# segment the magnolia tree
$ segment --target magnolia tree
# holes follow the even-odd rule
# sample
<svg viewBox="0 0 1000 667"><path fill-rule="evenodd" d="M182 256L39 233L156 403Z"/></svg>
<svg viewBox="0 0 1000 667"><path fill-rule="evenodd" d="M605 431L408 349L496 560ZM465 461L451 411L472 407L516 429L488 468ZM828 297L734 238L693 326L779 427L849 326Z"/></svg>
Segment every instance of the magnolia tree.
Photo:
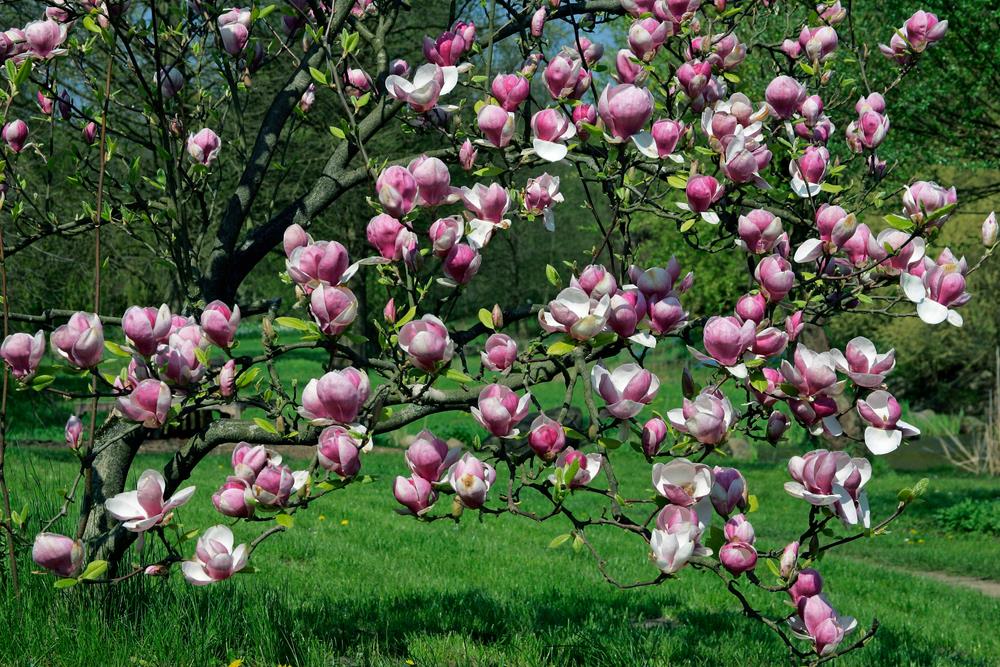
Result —
<svg viewBox="0 0 1000 667"><path fill-rule="evenodd" d="M902 490L894 513L872 517L866 495L874 457L892 452L913 434L887 384L895 354L859 336L840 349L810 349L802 332L842 312L919 317L929 325L961 326L968 263L935 242L957 203L955 190L895 173L876 153L890 134L892 93L947 30L947 22L921 10L881 36L880 54L856 36L851 15L839 2L807 8L767 1L607 0L453 3L445 23L425 38L418 63L391 51L395 29L422 3L337 0L232 8L194 1L166 10L161 3L53 0L25 25L0 34L5 70L3 273L5 405L8 387L94 400L92 414L68 418L65 440L81 464L55 516L29 520L11 510L10 493L0 474L10 574L17 583L17 552L30 544L34 563L57 575L57 588L179 572L194 586L219 582L246 568L260 543L291 526L291 516L359 480L372 439L441 412L472 413L482 435L455 448L425 429L399 458L400 476L385 486L413 521L428 522L507 513L566 526L559 538L591 553L606 580L625 588L666 584L678 576L707 576L729 591L745 614L774 630L796 662L818 665L866 644L879 624L859 624L825 593L820 560L828 550L882 533L926 486ZM474 304L472 326L451 316L497 240L534 224L565 235L560 210L584 210L600 239L587 263L565 256L569 276L548 265L544 275L561 290L551 302ZM6 281L17 253L50 236L94 237L94 312L19 313ZM741 471L720 464L732 434L762 445L780 442L793 421L812 434L815 449L789 459L786 493L801 504L801 536L786 546L757 535L747 515L757 504ZM676 262L643 267L630 225L643 217L705 252L733 252L745 257L747 294L716 313L687 313L682 302L698 282ZM131 306L119 317L101 313L102 229L121 229L172 270L171 304ZM287 151L322 97L331 104L321 166L310 182L277 182L291 193L284 206L262 205L278 151ZM136 451L160 428L234 401L262 410L267 418L215 420L200 430L159 470L146 470L126 489ZM685 341L692 363L710 366L705 386L682 374L683 403L661 416L647 410L664 380L647 368L671 337ZM277 318L276 304L236 304L241 284L271 252L286 257L284 298L309 315ZM58 218L43 203L58 188L34 177L56 151L78 151L71 182L89 194L72 217ZM592 540L594 530L623 531L655 566L647 580L619 582ZM367 194L371 212L361 220L336 219L342 238L316 239L309 225L354 188ZM300 388L277 371L281 355L305 348L324 352L326 371ZM214 490L185 484L205 456L224 443L238 443ZM258 315L264 353L241 356L236 346L241 320ZM181 526L177 508L210 501L218 512L218 526ZM619 459L648 463L636 497L619 492ZM310 465L296 471L269 447L282 443L313 452ZM408 156L386 135L403 129L430 149ZM542 405L532 391L549 382L565 388L562 404ZM371 250L351 258L345 240L362 226ZM252 542L235 545L232 523L260 523ZM559 175L579 181L580 202L563 201ZM61 536L49 530L65 516L79 516L76 531ZM266 73L283 81L264 98L253 83ZM583 425L569 420L577 386L584 399ZM992 216L982 228L988 257L998 234ZM98 396L116 401L111 415L96 423ZM367 312L369 292L386 306L379 317ZM53 127L78 140L53 145ZM367 341L359 337L360 318L371 323ZM860 428L841 428L850 412Z"/></svg>

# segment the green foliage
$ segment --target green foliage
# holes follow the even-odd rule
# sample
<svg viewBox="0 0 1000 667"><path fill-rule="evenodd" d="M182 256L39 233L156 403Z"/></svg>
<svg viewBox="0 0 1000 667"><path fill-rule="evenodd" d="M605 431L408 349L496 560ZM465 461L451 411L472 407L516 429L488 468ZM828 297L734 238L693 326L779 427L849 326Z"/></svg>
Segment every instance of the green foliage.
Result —
<svg viewBox="0 0 1000 667"><path fill-rule="evenodd" d="M1000 536L1000 500L975 500L967 498L955 504L938 511L935 516L941 527L946 530L967 533L980 533L989 535Z"/></svg>

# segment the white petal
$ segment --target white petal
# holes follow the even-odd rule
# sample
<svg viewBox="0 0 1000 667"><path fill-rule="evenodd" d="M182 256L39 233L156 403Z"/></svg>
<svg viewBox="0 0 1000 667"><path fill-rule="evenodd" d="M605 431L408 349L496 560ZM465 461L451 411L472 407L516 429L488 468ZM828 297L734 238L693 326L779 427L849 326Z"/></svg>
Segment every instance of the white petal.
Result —
<svg viewBox="0 0 1000 667"><path fill-rule="evenodd" d="M651 132L642 131L632 136L632 140L639 152L648 157L655 159L659 158L658 150Z"/></svg>
<svg viewBox="0 0 1000 667"><path fill-rule="evenodd" d="M935 301L929 299L925 299L917 304L917 313L921 320L928 324L939 324L948 319L949 311L947 307Z"/></svg>
<svg viewBox="0 0 1000 667"><path fill-rule="evenodd" d="M557 143L545 141L535 138L532 143L535 151L538 156L543 159L550 162L558 162L564 159L568 153L568 149L565 145Z"/></svg>
<svg viewBox="0 0 1000 667"><path fill-rule="evenodd" d="M794 256L794 261L798 263L804 263L816 260L821 256L823 243L821 239L815 238L810 238L803 242L796 250Z"/></svg>
<svg viewBox="0 0 1000 667"><path fill-rule="evenodd" d="M956 327L962 327L964 323L963 316L962 318L961 314L954 310L948 310L947 321L951 324Z"/></svg>
<svg viewBox="0 0 1000 667"><path fill-rule="evenodd" d="M882 455L887 454L895 450L900 446L902 438L902 433L898 430L878 429L870 426L865 429L865 444L869 451L876 455Z"/></svg>
<svg viewBox="0 0 1000 667"><path fill-rule="evenodd" d="M901 286L904 293L909 300L915 303L919 303L926 298L926 290L921 278L908 273L902 273L900 279Z"/></svg>
<svg viewBox="0 0 1000 667"><path fill-rule="evenodd" d="M701 218L706 222L713 225L717 225L720 223L720 219L718 215L714 212L710 211L705 212L701 213Z"/></svg>

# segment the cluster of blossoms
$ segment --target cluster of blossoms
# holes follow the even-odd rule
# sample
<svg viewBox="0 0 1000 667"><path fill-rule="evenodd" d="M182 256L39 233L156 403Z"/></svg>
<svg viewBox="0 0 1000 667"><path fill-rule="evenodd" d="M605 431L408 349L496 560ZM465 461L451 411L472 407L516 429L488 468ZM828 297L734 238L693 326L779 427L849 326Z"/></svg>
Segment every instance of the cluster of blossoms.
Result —
<svg viewBox="0 0 1000 667"><path fill-rule="evenodd" d="M660 582L686 569L710 569L736 588L761 585L756 566L761 559L779 560L778 578L795 608L787 624L820 657L832 656L857 623L829 605L818 571L798 568L799 541L779 551L761 548L749 516L757 507L741 471L703 462L738 433L777 445L795 422L814 436L845 436L842 416L856 410L865 432L845 435L868 449L865 457L822 448L790 458L785 491L810 506L803 566L814 563L833 519L857 537L874 527L866 491L873 474L870 455L888 454L917 434L886 385L896 354L859 335L840 349L814 349L803 340L805 328L841 310L858 309L866 292L884 288L925 322L961 325L969 264L945 247L933 260L929 246L958 203L956 190L925 181L909 182L885 229L874 230L857 219L869 205L841 195L840 175L854 162L875 185L891 173L875 151L889 138L888 90L862 93L848 119L837 114L841 96L825 92L843 48L837 27L848 15L841 2L823 2L780 48L792 72L812 72L807 85L789 73L773 77L762 90L731 90L753 45L742 41L724 0L621 0L619 12L631 16L625 47L612 54L574 29L574 39L543 55L548 24L577 9L549 0L517 17L527 57L517 70L477 76L477 26L459 19L437 37L425 36L420 64L379 57L382 71L368 74L352 45L330 72L309 67L312 82L287 99L286 111L305 114L331 89L357 115L375 99L385 119L399 113L412 130L447 136L444 146L406 159L368 160L372 214L364 229L371 256L352 261L345 241L313 239L308 216L279 226L286 274L309 321L284 318L305 334L299 344L281 346L269 316L262 325L266 364L297 346L320 348L330 356L322 374L288 392L275 377L260 382L253 400L276 421L255 420L261 443L316 444L309 468L295 470L249 434L234 447L229 471L210 500L226 519L276 522L357 479L374 434L401 428L435 413L466 410L485 436L472 443L447 442L424 428L404 451L410 475L394 477L393 494L405 513L422 521L460 517L465 510L568 518L580 544L589 525L618 526L644 539ZM253 382L256 359L232 355L242 317L238 306L212 300L192 318L167 307L129 307L120 322L125 344L108 343L99 315L77 312L48 337L54 355L114 393L117 417L152 432L189 410L232 401ZM520 219L556 231L555 207L565 201L557 174L569 163L595 165L613 217L602 245L554 297L510 311L482 309L472 329L455 330L451 309L479 274L493 237L513 236ZM674 257L661 266L644 264L629 232L630 215L641 210L673 222L691 245L713 251L734 246L749 266L747 291L720 314L693 318L681 302L695 282ZM110 497L102 506L126 533L163 535L195 490L147 469L133 489ZM195 586L223 580L244 569L258 541L238 545L229 526L204 529L182 575ZM252 74L266 60L258 11L235 6L212 18L208 35L231 65ZM712 373L704 387L683 375L683 403L661 415L654 411L662 380L646 364L666 337L698 341L686 349ZM44 20L0 35L0 59L45 60L59 54L75 13L54 2ZM40 375L46 333L11 333L0 346L0 355L16 381L43 390L51 378ZM932 14L917 11L881 50L907 70L948 28ZM33 543L34 562L65 578L80 575L88 546L78 539L42 531ZM639 501L620 495L612 459L628 440L652 466L651 487ZM310 49L330 4L293 0L279 19L289 47L297 34ZM222 137L205 126L185 139L192 177L204 174L221 156ZM355 279L363 269L385 293L384 317L367 322L376 335L361 349L351 332L372 285ZM187 83L179 61L154 73L158 105L180 95ZM93 451L81 419L69 417L65 441L86 462ZM599 520L574 513L572 498L585 493L611 503ZM27 147L28 125L12 119L0 133L11 153ZM543 406L534 386L564 378L564 404ZM576 386L581 383L589 426L578 433L569 413ZM352 27L390 8L370 0L350 4ZM553 504L549 515L533 515L520 506L520 492L530 490ZM536 318L540 334L527 340L500 331L514 322ZM500 506L489 506L498 469L511 471ZM106 348L124 361L116 376L100 373ZM159 575L182 558L169 544L169 557L142 570ZM478 374L468 368L470 343L489 332L478 352ZM992 215L983 226L984 244L995 246L998 226ZM89 3L101 27L114 17L103 3ZM656 504L657 512L630 518L634 503ZM351 137L342 146L364 148L354 117ZM439 496L454 494L449 509L434 513ZM51 116L54 102L39 92L38 105ZM834 116L845 128L839 157ZM441 377L460 383L460 391L440 388ZM170 135L183 142L187 131L172 123ZM84 132L89 144L97 135L92 122ZM535 170L526 180L511 165ZM213 362L212 345L226 356Z"/></svg>

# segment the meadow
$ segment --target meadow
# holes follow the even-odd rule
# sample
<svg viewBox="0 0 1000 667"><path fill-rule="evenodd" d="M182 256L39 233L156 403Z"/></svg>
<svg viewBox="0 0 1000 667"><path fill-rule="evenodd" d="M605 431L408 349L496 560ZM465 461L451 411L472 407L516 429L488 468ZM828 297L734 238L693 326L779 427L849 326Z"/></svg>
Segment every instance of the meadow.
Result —
<svg viewBox="0 0 1000 667"><path fill-rule="evenodd" d="M550 541L570 528L560 519L540 524L509 516L481 518L469 512L458 521L423 524L397 513L391 490L393 476L407 473L401 450L381 446L364 457L363 472L371 480L331 494L297 517L292 528L263 542L251 562L255 571L206 588L190 588L176 572L170 579L136 577L113 588L79 586L65 591L53 590L51 576L27 574L20 600L6 590L0 612L6 631L0 645L0 665L214 666L273 667L280 665L630 665L785 664L785 649L778 639L740 614L736 601L704 574L689 569L659 587L619 590L603 579L591 555L565 544L550 550ZM921 573L935 572L1000 582L1000 545L997 537L951 529L940 522L940 513L968 501L996 506L999 484L942 470L929 473L931 488L885 535L858 541L824 558L820 565L833 603L866 626L877 612L882 626L870 647L843 660L844 665L994 665L1000 650L998 624L1000 600L968 587L940 583ZM8 469L17 507L29 506L29 525L55 512L76 467L66 450L15 445L9 452ZM782 491L787 475L771 451L768 462L739 463L760 506L751 516L761 549L778 548L801 533L809 509ZM227 456L210 456L190 480L199 490L175 518L187 530L221 522L209 499L230 469ZM591 537L619 581L636 581L655 577L644 543L624 535L598 532ZM14 398L12 429L22 439L58 439L60 430L49 425L68 405L34 400L23 394ZM876 519L892 512L899 488L911 486L926 473L897 473L880 461L869 490ZM649 496L649 466L637 454L624 452L617 464L625 495ZM439 415L409 428L410 433L424 426L466 441L478 429L468 415ZM304 379L321 372L316 356L299 351L281 360L282 376ZM670 369L655 407L664 410L681 402ZM169 454L142 453L133 469L133 477L146 468L162 468ZM562 390L558 385L537 388L543 406L561 402ZM249 541L269 524L236 525L237 539ZM788 613L783 596L773 596L769 608L773 615ZM304 465L311 451L303 447L291 454L294 463ZM238 352L253 353L258 343L246 336ZM586 509L590 499L578 493L569 502ZM766 581L770 576L762 562L757 571ZM52 529L72 532L69 521Z"/></svg>

